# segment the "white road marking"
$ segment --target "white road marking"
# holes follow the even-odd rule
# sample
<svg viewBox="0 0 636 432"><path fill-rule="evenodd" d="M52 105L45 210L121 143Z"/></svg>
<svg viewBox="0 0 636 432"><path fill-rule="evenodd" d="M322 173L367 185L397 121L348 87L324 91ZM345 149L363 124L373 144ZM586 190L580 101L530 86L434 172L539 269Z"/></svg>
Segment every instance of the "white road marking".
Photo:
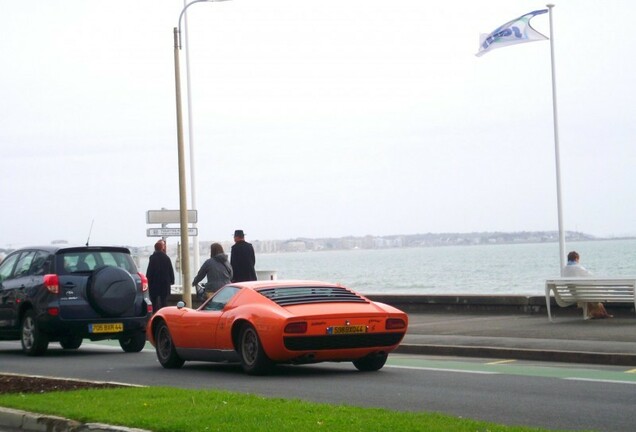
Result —
<svg viewBox="0 0 636 432"><path fill-rule="evenodd" d="M448 372L454 372L474 374L484 374L491 375L500 374L499 372L483 371L475 371L455 369L451 369L428 367L407 366L391 365L386 365L383 367L388 368L410 369L419 370L439 371Z"/></svg>

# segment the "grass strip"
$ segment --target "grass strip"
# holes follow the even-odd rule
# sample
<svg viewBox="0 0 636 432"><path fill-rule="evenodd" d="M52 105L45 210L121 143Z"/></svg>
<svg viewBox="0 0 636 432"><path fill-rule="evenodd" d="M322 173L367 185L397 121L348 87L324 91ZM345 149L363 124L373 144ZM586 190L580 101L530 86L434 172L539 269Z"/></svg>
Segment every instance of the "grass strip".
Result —
<svg viewBox="0 0 636 432"><path fill-rule="evenodd" d="M163 387L96 389L59 392L8 394L0 395L0 406L63 417L84 422L95 422L146 429L158 432L225 431L309 432L314 431L344 432L363 431L445 431L488 432L500 431L513 432L541 431L545 429L499 425L492 423L459 418L437 413L398 412L384 409L354 407L276 398L267 398L254 395L223 391L191 390Z"/></svg>

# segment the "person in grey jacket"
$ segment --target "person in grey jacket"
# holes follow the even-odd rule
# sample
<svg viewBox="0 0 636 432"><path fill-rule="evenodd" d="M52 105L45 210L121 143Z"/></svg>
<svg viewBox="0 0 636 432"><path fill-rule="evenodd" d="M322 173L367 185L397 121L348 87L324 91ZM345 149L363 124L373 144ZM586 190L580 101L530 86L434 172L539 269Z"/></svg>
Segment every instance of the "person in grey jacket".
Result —
<svg viewBox="0 0 636 432"><path fill-rule="evenodd" d="M233 276L232 266L228 260L228 256L224 252L222 245L214 242L211 246L211 257L204 262L193 281L192 286L194 287L206 277L205 290L206 298L212 297L212 294L231 281Z"/></svg>

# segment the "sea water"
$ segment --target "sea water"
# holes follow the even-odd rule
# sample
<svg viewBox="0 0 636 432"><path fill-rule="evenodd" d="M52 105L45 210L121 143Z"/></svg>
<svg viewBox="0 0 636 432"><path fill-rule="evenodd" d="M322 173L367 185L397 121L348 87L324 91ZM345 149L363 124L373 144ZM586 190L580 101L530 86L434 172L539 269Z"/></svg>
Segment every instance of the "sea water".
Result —
<svg viewBox="0 0 636 432"><path fill-rule="evenodd" d="M306 252L256 253L256 269L262 271L275 271L277 279L307 279L339 283L365 294L381 294L439 295L450 294L544 295L544 280L560 276L559 243L520 243L486 245L421 247L368 250L364 249ZM581 264L598 277L636 277L636 239L575 242L566 243L566 253L575 249L581 256ZM138 264L142 272L147 269L148 257L140 257ZM195 275L198 269L191 269L191 277ZM180 290L181 282L177 273L177 284ZM204 262L207 257L202 255L199 261Z"/></svg>
<svg viewBox="0 0 636 432"><path fill-rule="evenodd" d="M257 254L257 270L275 270L278 279L309 279L341 283L365 294L414 294L418 295L465 294L543 295L545 279L560 276L559 243L538 243L534 244L514 244L426 247L366 250L362 249L312 252ZM636 239L575 242L567 243L566 252L576 250L581 256L581 264L596 275L607 277L636 277Z"/></svg>

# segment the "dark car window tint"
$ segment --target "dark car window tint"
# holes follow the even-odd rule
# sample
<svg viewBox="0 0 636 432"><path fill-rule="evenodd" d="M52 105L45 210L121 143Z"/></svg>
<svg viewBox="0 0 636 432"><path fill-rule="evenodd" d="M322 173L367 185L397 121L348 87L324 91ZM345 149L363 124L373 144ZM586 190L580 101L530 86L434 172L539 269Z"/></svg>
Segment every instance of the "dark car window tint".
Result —
<svg viewBox="0 0 636 432"><path fill-rule="evenodd" d="M80 258L76 255L65 255L62 259L62 264L61 268L59 272L61 274L70 273L74 271L77 267L78 258Z"/></svg>
<svg viewBox="0 0 636 432"><path fill-rule="evenodd" d="M114 266L122 268L126 270L130 273L136 273L136 268L132 259L129 254L124 254L116 252L103 252L99 254L104 265Z"/></svg>
<svg viewBox="0 0 636 432"><path fill-rule="evenodd" d="M60 274L79 272L92 271L103 266L113 266L123 268L133 275L137 270L131 256L128 254L116 251L101 251L97 252L73 252L65 253L58 258L62 262L64 271Z"/></svg>
<svg viewBox="0 0 636 432"><path fill-rule="evenodd" d="M22 253L16 265L16 268L14 273L15 277L19 277L23 276L28 275L31 264L35 256L35 251L28 251Z"/></svg>
<svg viewBox="0 0 636 432"><path fill-rule="evenodd" d="M91 254L84 254L79 258L78 262L78 266L77 270L83 271L88 270L92 270L99 266L96 258L95 255Z"/></svg>
<svg viewBox="0 0 636 432"><path fill-rule="evenodd" d="M119 266L119 264L114 255L110 253L101 253L100 256L102 260L104 265L113 266Z"/></svg>
<svg viewBox="0 0 636 432"><path fill-rule="evenodd" d="M13 274L13 270L16 262L20 254L14 254L4 259L0 266L0 282L11 278Z"/></svg>

